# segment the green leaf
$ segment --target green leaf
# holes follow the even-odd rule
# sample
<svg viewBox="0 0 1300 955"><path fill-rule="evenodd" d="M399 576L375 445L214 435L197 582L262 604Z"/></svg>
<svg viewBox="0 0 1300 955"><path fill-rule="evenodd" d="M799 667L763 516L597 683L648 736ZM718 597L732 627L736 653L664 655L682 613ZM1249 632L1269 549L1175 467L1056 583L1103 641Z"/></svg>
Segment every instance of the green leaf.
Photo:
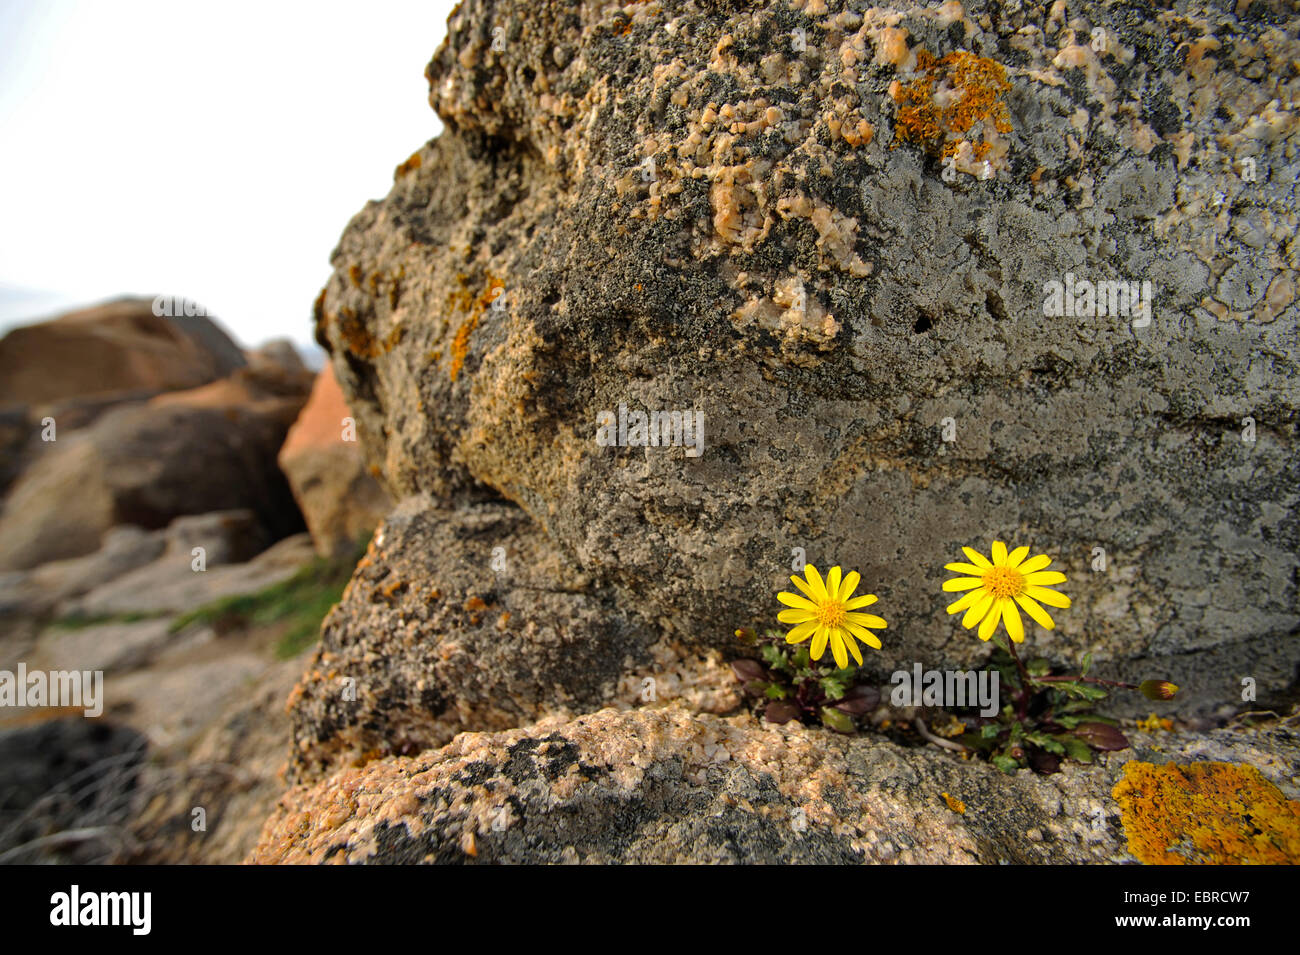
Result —
<svg viewBox="0 0 1300 955"><path fill-rule="evenodd" d="M1090 650L1082 659L1081 671L1081 675L1086 676L1090 669L1092 662L1092 658L1093 654Z"/></svg>
<svg viewBox="0 0 1300 955"><path fill-rule="evenodd" d="M849 715L831 707L822 707L821 712L821 721L827 727L840 733L852 733L856 730L853 720Z"/></svg>
<svg viewBox="0 0 1300 955"><path fill-rule="evenodd" d="M1070 736L1058 737L1063 745L1067 754L1070 758L1082 763L1091 763L1093 759L1091 747L1081 740Z"/></svg>
<svg viewBox="0 0 1300 955"><path fill-rule="evenodd" d="M1005 774L1011 775L1015 774L1020 767L1019 761L1010 756L1000 755L994 755L991 760L994 765Z"/></svg>
<svg viewBox="0 0 1300 955"><path fill-rule="evenodd" d="M777 683L768 683L764 692L769 699L776 700L783 700L789 697L790 693L788 688Z"/></svg>
<svg viewBox="0 0 1300 955"><path fill-rule="evenodd" d="M1027 672L1032 676L1044 676L1050 674L1050 663L1047 659L1039 657L1029 661L1026 665Z"/></svg>
<svg viewBox="0 0 1300 955"><path fill-rule="evenodd" d="M998 736L1002 728L997 724L985 724L980 731L980 735L987 740Z"/></svg>
<svg viewBox="0 0 1300 955"><path fill-rule="evenodd" d="M828 676L820 679L819 683L828 700L835 701L840 699L844 696L847 686L846 682L841 681L832 676Z"/></svg>
<svg viewBox="0 0 1300 955"><path fill-rule="evenodd" d="M810 653L808 647L801 645L795 652L792 662L793 667L797 669L808 669L811 663Z"/></svg>
<svg viewBox="0 0 1300 955"><path fill-rule="evenodd" d="M1105 689L1076 682L1053 682L1052 688L1070 697L1083 700L1094 701L1105 699L1108 694Z"/></svg>
<svg viewBox="0 0 1300 955"><path fill-rule="evenodd" d="M1025 739L1035 744L1048 752L1060 755L1065 753L1065 746L1055 738L1045 733L1037 732L1025 733Z"/></svg>
<svg viewBox="0 0 1300 955"><path fill-rule="evenodd" d="M781 670L788 670L788 662L786 654L783 649L776 646L768 645L764 645L761 649L761 654L764 661L770 668Z"/></svg>

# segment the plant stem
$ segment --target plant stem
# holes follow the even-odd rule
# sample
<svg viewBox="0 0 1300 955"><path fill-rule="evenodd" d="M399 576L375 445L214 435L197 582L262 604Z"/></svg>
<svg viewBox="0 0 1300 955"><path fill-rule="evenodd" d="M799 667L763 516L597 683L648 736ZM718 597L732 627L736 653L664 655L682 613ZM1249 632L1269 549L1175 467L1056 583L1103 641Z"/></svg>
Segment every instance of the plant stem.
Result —
<svg viewBox="0 0 1300 955"><path fill-rule="evenodd" d="M1037 682L1083 682L1128 689L1139 689L1139 685L1118 681L1113 681L1096 678L1092 678L1081 676L1074 676L1061 675L1057 676L1041 676L1031 678Z"/></svg>
<svg viewBox="0 0 1300 955"><path fill-rule="evenodd" d="M1015 642L1008 637L1007 646L1009 652L1016 664L1022 683L1021 691L1017 703L1018 718L1023 721L1027 716L1027 710L1030 694L1031 679L1015 648Z"/></svg>

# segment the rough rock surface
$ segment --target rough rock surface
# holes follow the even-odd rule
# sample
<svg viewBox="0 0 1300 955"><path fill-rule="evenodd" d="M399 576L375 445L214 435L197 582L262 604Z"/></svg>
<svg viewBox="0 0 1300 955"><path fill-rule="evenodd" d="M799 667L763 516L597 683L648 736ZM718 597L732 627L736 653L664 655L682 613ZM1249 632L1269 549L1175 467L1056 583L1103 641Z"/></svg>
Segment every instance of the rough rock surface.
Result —
<svg viewBox="0 0 1300 955"><path fill-rule="evenodd" d="M317 376L309 398L287 436L277 460L288 480L321 556L338 556L356 547L359 539L369 537L392 503L369 470L357 438L355 424L347 424L352 418L331 366L326 365Z"/></svg>
<svg viewBox="0 0 1300 955"><path fill-rule="evenodd" d="M1112 790L1126 760L1216 759L1251 763L1292 799L1300 790L1295 761L1296 733L1286 729L1200 735L1135 734L1135 752L1112 753L1093 766L1070 765L1056 776L1005 776L984 762L966 761L934 748L906 750L878 739L845 737L795 724L760 724L749 718L694 717L676 706L625 711L604 710L570 721L551 719L526 729L461 735L445 748L412 758L390 757L338 773L315 786L290 789L272 815L250 860L262 863L574 862L701 863L1065 863L1130 861Z"/></svg>
<svg viewBox="0 0 1300 955"><path fill-rule="evenodd" d="M65 315L55 320L15 328L0 339L0 403L41 404L88 396L137 391L157 392L189 388L226 376L246 363L241 351L219 326L206 317L156 317L150 299L123 299Z"/></svg>
<svg viewBox="0 0 1300 955"><path fill-rule="evenodd" d="M1168 678L1186 688L1174 708L1199 716L1240 705L1241 678L1254 678L1261 703L1293 693L1299 651L1297 396L1297 22L1283 2L1147 4L896 3L864 12L836 0L747 5L466 2L426 72L445 131L399 166L390 196L363 208L343 234L315 317L368 453L411 524L445 528L389 537L324 630L329 679L355 678L371 700L363 720L303 694L295 714L297 767L326 766L361 722L386 753L411 743L410 728L477 710L485 693L560 706L618 696L617 668L633 668L665 640L697 653L729 646L735 625L770 625L793 558L857 569L891 626L871 669L981 663L988 650L943 614L942 564L1000 537L1055 555L1075 606L1030 636L1036 651L1062 663L1092 652L1099 676ZM447 670L445 630L408 596L388 599L370 581L461 594L496 546L546 553L546 570L514 559L500 586L524 582L511 612L559 634L593 678L556 666L554 647L504 626L467 681ZM598 446L597 415L619 409L703 412L703 450ZM1045 315L1048 287L1067 280L1152 282L1152 315ZM967 103L1004 102L1008 130L977 114L967 140L947 118L932 131L904 108L928 88L922 107L961 112L940 65L976 57L989 81ZM599 654L572 617L550 615L558 589L576 606L601 607L617 621ZM497 517L479 534L456 532L490 494Z"/></svg>
<svg viewBox="0 0 1300 955"><path fill-rule="evenodd" d="M240 370L230 377L194 389L162 395L150 401L109 410L85 428L60 433L56 441L46 443L10 489L0 516L0 570L17 570L97 551L108 528L127 523L148 529L164 527L178 516L241 508L253 510L268 539L277 539L301 529L301 518L275 459L286 433L304 402L311 378L310 374Z"/></svg>

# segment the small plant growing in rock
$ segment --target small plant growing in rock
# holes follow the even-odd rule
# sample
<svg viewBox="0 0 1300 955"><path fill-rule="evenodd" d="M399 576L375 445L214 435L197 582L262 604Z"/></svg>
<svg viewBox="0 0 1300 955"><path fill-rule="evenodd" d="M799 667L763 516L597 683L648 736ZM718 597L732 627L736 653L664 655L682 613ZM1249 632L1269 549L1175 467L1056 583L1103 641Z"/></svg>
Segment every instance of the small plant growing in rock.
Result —
<svg viewBox="0 0 1300 955"><path fill-rule="evenodd" d="M876 707L881 699L877 687L855 683L860 673L857 667L840 668L827 662L812 661L809 646L790 647L779 632L770 630L760 636L749 630L736 630L736 635L758 655L758 659L746 658L733 661L732 669L747 695L756 705L767 721L780 724L796 719L811 725L820 724L838 732L851 733L855 731L854 717L863 715Z"/></svg>
<svg viewBox="0 0 1300 955"><path fill-rule="evenodd" d="M1120 750L1131 745L1114 720L1095 714L1094 709L1114 688L1136 690L1151 700L1171 700L1179 688L1165 680L1150 680L1134 684L1088 677L1092 654L1084 656L1079 674L1054 673L1047 659L1022 660L1015 646L1026 639L1020 609L1048 630L1056 625L1042 604L1066 610L1071 599L1051 588L1067 580L1063 573L1047 570L1052 559L1045 555L1030 557L1027 545L1009 552L1002 541L993 541L990 558L969 547L962 548L970 562L948 563L945 568L961 575L944 582L943 590L967 592L947 608L949 614L965 612L961 624L968 629L977 628L981 640L993 640L998 649L988 666L998 672L1000 685L1011 690L1010 700L995 717L985 720L974 716L975 729L957 736L955 741L989 758L1002 771L1010 773L1027 766L1042 774L1058 772L1062 758L1091 763L1094 752ZM1006 638L996 633L999 624L1006 630Z"/></svg>
<svg viewBox="0 0 1300 955"><path fill-rule="evenodd" d="M856 684L857 668L863 664L859 641L878 650L882 645L873 631L888 627L884 618L862 611L879 600L873 594L854 595L861 578L856 571L843 576L841 566L832 567L825 581L811 563L804 567L804 578L790 577L799 593L779 592L776 597L786 608L778 613L778 621L792 627L782 640L780 633L769 630L761 641L752 631L738 630L736 636L758 648L761 660L738 660L732 667L750 695L766 701L763 708L765 719L780 724L796 718L809 723L817 722L840 732L854 732L853 717L870 711L880 700L877 688ZM821 663L829 646L835 664ZM850 655L857 665L849 667Z"/></svg>

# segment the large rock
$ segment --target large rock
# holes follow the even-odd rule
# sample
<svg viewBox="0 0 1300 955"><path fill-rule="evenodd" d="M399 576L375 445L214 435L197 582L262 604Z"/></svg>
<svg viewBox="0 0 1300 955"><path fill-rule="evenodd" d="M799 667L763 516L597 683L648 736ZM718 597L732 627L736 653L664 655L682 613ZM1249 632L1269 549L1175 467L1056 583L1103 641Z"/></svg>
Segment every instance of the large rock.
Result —
<svg viewBox="0 0 1300 955"><path fill-rule="evenodd" d="M123 299L71 313L51 321L15 328L0 339L0 403L38 404L112 393L140 391L155 392L191 388L227 375L246 363L242 352L222 329L208 317L161 317L154 314L151 299Z"/></svg>
<svg viewBox="0 0 1300 955"><path fill-rule="evenodd" d="M320 554L334 557L357 547L359 539L368 538L391 504L387 496L369 470L356 436L356 429L331 366L326 365L316 377L310 397L289 433L277 459L288 480Z"/></svg>
<svg viewBox="0 0 1300 955"><path fill-rule="evenodd" d="M1171 12L1136 4L1032 4L897 4L863 13L838 0L809 0L763 9L668 2L632 7L466 0L426 73L445 132L399 167L391 194L361 210L342 235L317 312L317 330L385 485L449 536L400 532L381 548L324 632L333 668L391 703L365 733L403 746L410 727L475 711L486 693L568 706L576 677L556 677L551 648L506 625L497 642L515 670L508 678L491 663L468 684L438 675L444 638L414 627L411 600L374 596L371 578L399 587L439 544L430 580L468 580L495 547L527 541L556 571L530 567L511 620L528 618L556 594L618 614L581 703L619 693L613 670L634 671L657 640L675 639L698 652L729 646L736 625L772 625L793 555L858 570L891 625L872 670L981 663L989 649L944 614L943 564L1000 537L1055 556L1075 606L1029 636L1035 651L1062 663L1092 652L1100 676L1166 677L1187 688L1174 705L1187 715L1240 707L1241 679L1254 679L1261 702L1284 699L1300 658L1297 408L1297 197L1296 42L1281 4L1254 3L1241 15L1198 1ZM598 414L629 410L703 412L703 450L598 446ZM1047 316L1047 292L1065 280L1152 282L1153 314ZM333 718L310 693L299 702L299 743L327 753ZM487 494L505 499L483 534L459 531ZM390 671L371 662L375 646L404 647ZM578 629L568 652L594 656L597 644ZM422 696L407 687L422 662L430 674ZM955 132L973 121L976 148Z"/></svg>
<svg viewBox="0 0 1300 955"><path fill-rule="evenodd" d="M106 530L116 525L131 524L147 529L163 528L178 516L244 508L253 511L267 539L274 540L301 529L301 519L275 457L305 398L311 375L240 370L233 376L195 389L160 396L147 403L107 411L91 425L46 444L11 489L0 517L0 570L16 570L97 551Z"/></svg>
<svg viewBox="0 0 1300 955"><path fill-rule="evenodd" d="M724 720L669 707L625 711L605 710L573 720L555 720L508 732L463 734L446 747L411 758L391 757L341 771L319 784L291 788L268 821L251 861L262 863L615 863L991 863L1050 864L1129 861L1126 825L1112 792L1128 760L1216 760L1253 765L1286 796L1296 799L1295 734L1288 729L1195 735L1135 734L1134 751L1107 754L1094 766L1067 765L1063 773L1044 778L1024 769L1016 777L933 748L908 749L869 738L849 738L792 723L779 727L743 717Z"/></svg>

